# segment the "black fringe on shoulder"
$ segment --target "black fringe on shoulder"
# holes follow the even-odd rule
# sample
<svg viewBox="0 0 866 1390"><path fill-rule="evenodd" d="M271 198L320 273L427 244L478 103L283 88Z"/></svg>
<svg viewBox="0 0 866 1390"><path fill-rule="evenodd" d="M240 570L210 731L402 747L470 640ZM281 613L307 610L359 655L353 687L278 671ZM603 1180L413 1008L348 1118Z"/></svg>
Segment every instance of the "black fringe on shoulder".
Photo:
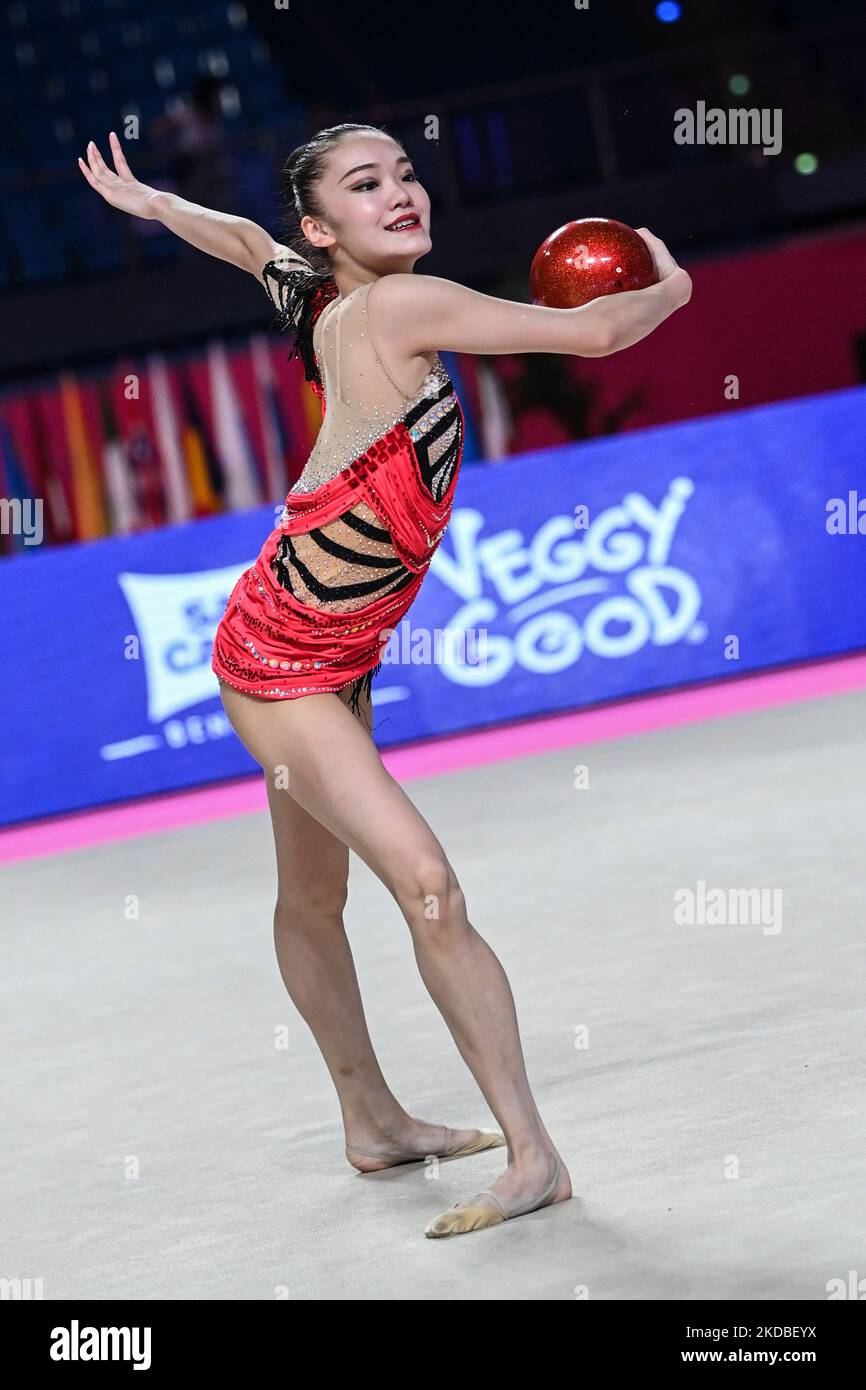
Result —
<svg viewBox="0 0 866 1390"><path fill-rule="evenodd" d="M278 308L278 324L281 330L290 332L295 339L288 360L299 357L303 363L305 379L316 386L322 386L313 348L313 329L320 312L339 292L333 277L327 272L311 270L304 268L292 269L289 262L273 260L264 267L262 274L269 295Z"/></svg>

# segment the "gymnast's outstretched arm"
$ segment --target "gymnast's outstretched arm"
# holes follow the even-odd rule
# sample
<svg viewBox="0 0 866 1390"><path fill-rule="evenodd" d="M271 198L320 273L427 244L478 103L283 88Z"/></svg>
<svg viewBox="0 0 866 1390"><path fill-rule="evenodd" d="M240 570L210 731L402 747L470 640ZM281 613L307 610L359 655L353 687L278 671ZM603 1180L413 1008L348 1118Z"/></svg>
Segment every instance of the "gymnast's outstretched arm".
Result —
<svg viewBox="0 0 866 1390"><path fill-rule="evenodd" d="M577 308L560 309L494 297L439 277L398 272L381 278L368 293L368 306L392 348L408 357L438 350L484 354L540 352L596 357L609 355L641 340L691 297L691 278L675 261L662 241L643 228L637 229L653 253L660 279L648 288L603 296Z"/></svg>
<svg viewBox="0 0 866 1390"><path fill-rule="evenodd" d="M263 283L262 269L270 259L291 257L301 268L310 266L296 251L277 242L261 227L249 219L219 212L188 201L176 194L158 190L135 179L116 134L111 131L109 139L115 170L109 167L93 141L88 144L86 162L79 157L78 164L89 185L113 207L144 219L161 221L168 229L198 249L250 272Z"/></svg>

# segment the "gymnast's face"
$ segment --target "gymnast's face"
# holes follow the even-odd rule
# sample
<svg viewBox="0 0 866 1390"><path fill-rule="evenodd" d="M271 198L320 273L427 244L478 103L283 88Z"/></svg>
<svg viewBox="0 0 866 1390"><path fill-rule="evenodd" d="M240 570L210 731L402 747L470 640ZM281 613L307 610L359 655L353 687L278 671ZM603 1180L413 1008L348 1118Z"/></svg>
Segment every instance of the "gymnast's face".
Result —
<svg viewBox="0 0 866 1390"><path fill-rule="evenodd" d="M414 174L413 165L403 148L388 135L360 134L345 136L330 153L327 170L318 187L319 202L327 211L326 219L303 218L300 226L315 245L329 249L335 274L367 269L382 274L411 271L415 261L431 250L429 197ZM404 229L391 229L404 218L413 223Z"/></svg>

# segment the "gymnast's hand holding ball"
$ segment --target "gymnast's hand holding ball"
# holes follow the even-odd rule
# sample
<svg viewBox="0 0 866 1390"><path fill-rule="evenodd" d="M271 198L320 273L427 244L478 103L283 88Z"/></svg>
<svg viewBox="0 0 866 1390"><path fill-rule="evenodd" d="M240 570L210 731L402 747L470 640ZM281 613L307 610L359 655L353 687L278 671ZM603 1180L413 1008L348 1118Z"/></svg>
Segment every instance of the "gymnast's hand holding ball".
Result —
<svg viewBox="0 0 866 1390"><path fill-rule="evenodd" d="M689 302L692 286L690 277L676 262L664 243L645 228L632 229L622 222L604 218L583 218L563 225L548 236L535 253L530 270L530 289L534 303L561 309L577 309L592 303L598 312L598 301L605 297L632 293L638 297L645 293L661 299L659 320ZM639 339L644 333L630 334L624 338L615 336L615 351Z"/></svg>

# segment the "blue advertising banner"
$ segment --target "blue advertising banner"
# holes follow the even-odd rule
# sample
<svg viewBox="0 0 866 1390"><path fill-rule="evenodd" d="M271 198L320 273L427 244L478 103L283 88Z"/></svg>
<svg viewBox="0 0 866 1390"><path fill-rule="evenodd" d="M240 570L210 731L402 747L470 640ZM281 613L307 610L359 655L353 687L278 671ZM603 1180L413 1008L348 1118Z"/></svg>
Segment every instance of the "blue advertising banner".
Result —
<svg viewBox="0 0 866 1390"><path fill-rule="evenodd" d="M866 389L859 388L535 453L463 470L450 525L412 610L390 639L374 688L377 742L383 746L866 647ZM281 509L282 504L150 533L22 554L0 564L2 692L0 825L226 778L256 770L225 717L210 664L213 633L237 576L252 563Z"/></svg>

